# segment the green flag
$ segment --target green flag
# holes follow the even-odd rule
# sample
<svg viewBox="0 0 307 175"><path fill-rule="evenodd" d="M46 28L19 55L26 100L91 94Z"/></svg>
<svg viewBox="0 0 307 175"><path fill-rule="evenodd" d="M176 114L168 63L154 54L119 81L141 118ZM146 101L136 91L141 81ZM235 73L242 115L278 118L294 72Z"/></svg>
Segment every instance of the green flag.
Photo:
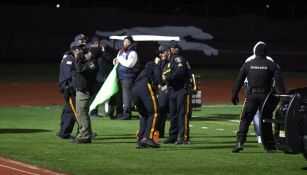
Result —
<svg viewBox="0 0 307 175"><path fill-rule="evenodd" d="M101 88L97 94L95 98L90 106L90 110L88 111L91 111L96 108L99 104L101 104L107 100L111 97L118 92L119 88L118 83L118 79L117 70L118 64L116 64L113 68L112 70L105 81Z"/></svg>

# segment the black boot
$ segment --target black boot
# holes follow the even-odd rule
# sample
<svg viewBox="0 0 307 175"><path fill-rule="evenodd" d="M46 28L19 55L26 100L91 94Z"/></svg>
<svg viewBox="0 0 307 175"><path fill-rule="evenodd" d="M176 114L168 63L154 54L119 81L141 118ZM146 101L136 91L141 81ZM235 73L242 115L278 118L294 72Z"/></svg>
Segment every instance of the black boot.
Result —
<svg viewBox="0 0 307 175"><path fill-rule="evenodd" d="M160 146L160 144L156 143L151 139L143 138L141 142L141 144L145 145L149 147L155 148L159 148Z"/></svg>
<svg viewBox="0 0 307 175"><path fill-rule="evenodd" d="M237 142L236 146L233 148L232 152L235 153L239 153L242 149L243 151L243 142Z"/></svg>

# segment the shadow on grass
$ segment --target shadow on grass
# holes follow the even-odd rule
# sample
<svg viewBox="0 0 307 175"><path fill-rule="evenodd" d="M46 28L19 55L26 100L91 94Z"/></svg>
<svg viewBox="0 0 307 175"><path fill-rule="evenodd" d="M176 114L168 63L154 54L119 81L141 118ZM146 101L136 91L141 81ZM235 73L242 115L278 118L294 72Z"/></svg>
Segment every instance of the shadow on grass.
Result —
<svg viewBox="0 0 307 175"><path fill-rule="evenodd" d="M130 135L131 136L117 136L109 137L111 136L106 137L102 136L98 138L95 138L95 140L111 140L126 139L136 139L136 137L134 137Z"/></svg>
<svg viewBox="0 0 307 175"><path fill-rule="evenodd" d="M303 167L300 169L307 171L307 167Z"/></svg>
<svg viewBox="0 0 307 175"><path fill-rule="evenodd" d="M164 147L162 143L161 148L170 148L172 149L167 149L167 151L186 150L204 150L221 149L229 149L231 151L234 146L235 145L220 145L210 146L212 145L208 146L192 145L176 145L172 146ZM249 148L258 147L254 145L253 145L249 145L243 148ZM158 150L161 151L166 151L165 149L160 149L162 150Z"/></svg>
<svg viewBox="0 0 307 175"><path fill-rule="evenodd" d="M115 141L111 141L107 140L109 141L95 141L91 143L94 144L126 144L126 143L131 144L134 143L132 144L136 144L136 141L119 141L121 140ZM96 138L95 140L97 140Z"/></svg>
<svg viewBox="0 0 307 175"><path fill-rule="evenodd" d="M238 120L239 116L238 114L211 114L209 115L201 116L193 117L192 116L191 121L219 121Z"/></svg>
<svg viewBox="0 0 307 175"><path fill-rule="evenodd" d="M13 133L32 133L47 132L51 132L50 130L40 129L36 129L20 128L1 128L0 130L0 134Z"/></svg>

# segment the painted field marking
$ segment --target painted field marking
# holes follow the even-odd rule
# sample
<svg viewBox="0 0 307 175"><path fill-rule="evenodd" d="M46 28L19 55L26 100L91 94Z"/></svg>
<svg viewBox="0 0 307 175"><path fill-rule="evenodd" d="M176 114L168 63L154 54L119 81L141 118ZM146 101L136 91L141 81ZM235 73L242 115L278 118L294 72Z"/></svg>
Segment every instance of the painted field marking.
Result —
<svg viewBox="0 0 307 175"><path fill-rule="evenodd" d="M21 162L20 162L13 160L1 157L0 158L0 167L3 167L7 169L11 169L12 170L20 172L16 174L26 173L24 174L37 175L67 175L64 173L56 172L46 169L42 168L32 165ZM0 169L0 174L1 172L1 168Z"/></svg>
<svg viewBox="0 0 307 175"><path fill-rule="evenodd" d="M204 129L208 129L208 127L204 127L206 126L200 128Z"/></svg>
<svg viewBox="0 0 307 175"><path fill-rule="evenodd" d="M223 107L232 108L236 108L244 106L242 105L202 105L202 108L225 108Z"/></svg>
<svg viewBox="0 0 307 175"><path fill-rule="evenodd" d="M224 131L226 129L224 129L223 129L220 128L215 130L219 131Z"/></svg>
<svg viewBox="0 0 307 175"><path fill-rule="evenodd" d="M237 124L227 123L220 122L210 121L206 121L206 122L218 124L224 125L237 126Z"/></svg>
<svg viewBox="0 0 307 175"><path fill-rule="evenodd" d="M40 175L38 174L33 173L26 171L22 170L8 166L7 166L0 164L0 166L6 168L20 172L29 174L34 175Z"/></svg>

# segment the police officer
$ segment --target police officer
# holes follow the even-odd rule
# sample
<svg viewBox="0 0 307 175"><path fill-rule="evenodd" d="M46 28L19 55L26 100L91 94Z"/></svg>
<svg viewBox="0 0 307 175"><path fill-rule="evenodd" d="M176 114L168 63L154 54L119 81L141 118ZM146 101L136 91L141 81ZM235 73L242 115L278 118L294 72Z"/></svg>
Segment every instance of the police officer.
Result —
<svg viewBox="0 0 307 175"><path fill-rule="evenodd" d="M162 73L165 66L165 64L169 62L168 59L161 57L161 55L159 52L159 57L156 57L155 59L156 67L156 71L158 75L157 78L158 87L159 91L158 93L159 107L159 116L157 126L158 124L159 136L160 138L164 138L165 134L165 125L169 109L169 94L167 88L167 84L165 80L162 80Z"/></svg>
<svg viewBox="0 0 307 175"><path fill-rule="evenodd" d="M64 94L65 105L63 109L61 117L60 130L57 134L60 138L67 139L72 138L71 134L76 120L75 115L75 91L73 87L71 86L72 76L73 72L72 65L74 61L74 58L71 51L67 51L64 55L60 65L59 86L60 92ZM72 50L72 45L71 48Z"/></svg>
<svg viewBox="0 0 307 175"><path fill-rule="evenodd" d="M154 70L156 66L154 62L148 62L143 70L139 74L136 79L132 89L132 97L135 104L140 115L140 128L138 132L138 138L136 148L144 148L148 146L154 148L158 148L161 146L155 141L154 137L157 132L154 132L157 130L156 124L158 120L158 101L156 96L157 88L157 81L154 74L155 72Z"/></svg>
<svg viewBox="0 0 307 175"><path fill-rule="evenodd" d="M246 101L243 107L239 129L237 133L237 143L232 152L240 152L243 148L244 143L246 140L246 136L248 132L249 126L254 116L257 111L261 106L265 99L268 93L271 91L273 78L279 91L284 94L286 91L280 71L278 65L271 61L266 58L267 52L267 45L264 43L260 43L255 49L255 58L249 61L244 63L241 68L235 84L233 88L232 93L231 102L235 105L239 102L238 98L238 94L246 77L248 81L248 88L246 97ZM264 143L265 152L274 152L275 149L273 144L268 143Z"/></svg>
<svg viewBox="0 0 307 175"><path fill-rule="evenodd" d="M61 117L60 130L57 134L60 138L66 139L73 138L71 135L76 120L75 107L75 90L72 86L71 84L72 80L73 70L72 66L74 61L74 57L72 51L70 50L65 52L60 65L59 86L60 92L64 94L65 105L63 109ZM83 34L79 34L75 36L74 41L81 41L80 46L80 47L84 47L85 46L87 37ZM69 49L73 49L74 44L73 46L72 44Z"/></svg>
<svg viewBox="0 0 307 175"><path fill-rule="evenodd" d="M262 143L261 137L260 124L260 109L258 109L253 119L254 127L256 138L258 143ZM264 42L260 41L256 43L253 49L253 55L249 56L246 60L245 62L247 62L255 58L256 57L255 54L256 47L260 44L265 44ZM247 77L244 82L245 94L247 93L248 88L248 84ZM267 56L266 55L266 59L270 60L270 61L274 62L274 61L271 57ZM273 83L272 87L274 87L274 80Z"/></svg>
<svg viewBox="0 0 307 175"><path fill-rule="evenodd" d="M185 57L186 65L186 75L187 82L185 84L185 88L187 91L188 92L187 97L189 99L188 104L188 120L190 120L192 116L192 90L194 87L193 80L192 76L191 69L190 65L187 59ZM171 53L172 54L176 57L181 57L179 51L180 53L180 50L179 45L177 41L172 40L171 42L170 40L169 46Z"/></svg>
<svg viewBox="0 0 307 175"><path fill-rule="evenodd" d="M170 49L166 46L160 46L159 49L162 58L166 60L166 63L163 70L162 76L162 80L166 81L168 86L169 100L169 104L170 122L169 137L163 142L166 144L172 143L181 144L190 144L189 127L188 112L189 114L189 100L188 93L186 87L187 82L188 84L186 59L175 54L171 54ZM177 141L178 136L179 136L179 140Z"/></svg>
<svg viewBox="0 0 307 175"><path fill-rule="evenodd" d="M72 83L73 86L76 90L76 111L78 123L79 124L78 129L78 133L76 137L73 141L73 143L81 144L86 143L90 143L93 136L90 118L88 114L89 111L90 99L91 96L96 93L99 88L99 85L96 79L97 74L99 67L97 63L96 56L100 49L99 47L91 47L88 53L84 54L84 48L80 48L80 41L74 41L72 44L72 51L75 58L74 66L75 72L73 76Z"/></svg>

